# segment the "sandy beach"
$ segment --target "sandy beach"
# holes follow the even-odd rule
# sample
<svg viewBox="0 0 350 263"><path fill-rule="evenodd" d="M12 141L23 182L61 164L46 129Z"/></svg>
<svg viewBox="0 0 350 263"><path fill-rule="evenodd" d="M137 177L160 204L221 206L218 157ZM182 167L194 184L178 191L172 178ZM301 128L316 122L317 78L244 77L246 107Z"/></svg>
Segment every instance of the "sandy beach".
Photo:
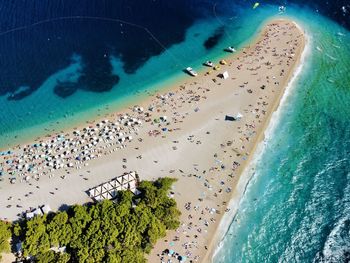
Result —
<svg viewBox="0 0 350 263"><path fill-rule="evenodd" d="M3 180L0 184L0 219L15 221L25 211L47 204L54 210L77 203L81 204L92 201L87 194L87 190L126 172L136 171L141 180L152 180L159 177L168 176L179 179L174 185L172 194L182 212L180 228L175 231L170 231L165 239L161 239L148 257L149 262L166 262L172 258L161 254L166 248L187 257L187 262L210 262L214 250L220 237L217 230L224 213L234 214L233 209L228 209L228 204L234 200L238 201L242 193L242 184L237 184L244 169L250 161L259 142L264 139L264 133L273 112L277 109L284 91L298 64L305 45L304 33L291 20L272 20L265 25L254 43L232 54L228 53L224 61L212 61L218 68L203 66L197 77L188 76L185 81L161 91L150 93L146 99L119 112L107 115L102 119L89 121L86 125L63 133L52 134L29 145L20 145L0 157L0 164ZM219 75L228 72L228 78L224 79ZM178 262L173 258L172 262Z"/></svg>

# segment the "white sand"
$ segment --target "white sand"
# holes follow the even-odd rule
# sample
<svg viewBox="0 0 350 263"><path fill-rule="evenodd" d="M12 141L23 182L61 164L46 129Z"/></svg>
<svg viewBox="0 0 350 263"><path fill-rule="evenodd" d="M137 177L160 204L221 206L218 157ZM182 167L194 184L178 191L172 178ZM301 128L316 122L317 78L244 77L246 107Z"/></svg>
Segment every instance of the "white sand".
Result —
<svg viewBox="0 0 350 263"><path fill-rule="evenodd" d="M152 96L139 103L147 110L149 104L157 105L151 115L150 120L164 115L168 117L169 125L161 124L172 131L163 132L156 123L144 121L138 132L133 134L134 140L126 144L127 148L121 149L88 162L89 165L79 170L65 168L54 172L55 177L42 176L38 182L31 178L29 182L10 184L8 179L0 183L0 212L0 217L4 219L15 220L18 214L31 207L48 204L54 209L58 209L63 203L69 205L91 201L86 193L88 189L128 171L137 171L142 180L151 180L164 176L170 176L178 179L174 186L175 197L182 212L181 221L183 226L176 231L169 231L167 237L159 241L149 257L149 262L160 262L159 253L166 248L170 248L192 260L209 261L216 242L214 234L230 199L236 195L235 186L243 168L249 160L257 144L261 139L271 114L276 108L304 47L303 33L290 21L280 20L268 23L254 45L226 58L228 65L222 65L220 70L216 71L211 70L210 76L201 71L198 77L188 77L187 81L161 93L166 95L170 90L174 95L165 100ZM226 115L236 115L239 111L244 116L239 122L224 121ZM143 114L132 113L130 109L123 111L143 120L149 119ZM219 79L216 75L228 70L230 78L225 80ZM150 130L158 130L161 134L155 137L147 135ZM237 168L233 170L233 162L240 163ZM208 213L214 207L218 213ZM189 210L184 209L186 203L188 208L191 201ZM113 119L116 115L107 117ZM122 159L127 158L126 164Z"/></svg>

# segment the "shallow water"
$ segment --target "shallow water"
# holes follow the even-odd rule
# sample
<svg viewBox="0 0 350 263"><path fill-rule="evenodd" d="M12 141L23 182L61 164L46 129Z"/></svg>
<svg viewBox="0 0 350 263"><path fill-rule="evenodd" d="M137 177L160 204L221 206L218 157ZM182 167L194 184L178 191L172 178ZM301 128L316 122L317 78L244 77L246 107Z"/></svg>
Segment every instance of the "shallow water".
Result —
<svg viewBox="0 0 350 263"><path fill-rule="evenodd" d="M188 0L166 1L104 1L92 2L80 1L80 6L76 8L77 1L42 1L4 2L0 8L0 102L0 148L37 135L49 133L52 128L60 129L110 111L131 100L142 91L159 89L172 83L184 76L181 70L188 65L200 70L203 61L224 55L222 49L229 45L242 46L250 41L266 19L277 16L278 6L270 6L263 2L256 10L251 9L253 2L243 1L192 1ZM349 74L350 64L350 33L345 29L320 15L325 14L349 28L348 13L342 11L342 6L348 6L347 1L298 1L299 6L292 6L288 0L286 16L294 17L306 30L311 38L311 55L307 57L304 69L293 90L281 109L281 115L275 122L275 130L268 135L266 147L259 157L259 162L236 216L213 262L345 262L349 260L350 235L350 176L349 172L350 130L349 116L350 106Z"/></svg>
<svg viewBox="0 0 350 263"><path fill-rule="evenodd" d="M238 46L248 42L257 30L262 19L278 13L278 7L274 6L267 15L266 10L267 3L261 2L259 8L253 10L250 1L179 0L175 1L160 0L126 1L92 0L88 2L84 1L61 1L39 0L41 1L4 2L0 8L0 106L0 148L6 148L26 139L49 133L54 129L60 130L113 110L133 99L138 94L146 89L159 89L184 76L182 68L189 66L199 69L203 61L223 55L222 49L229 45ZM350 25L348 14L350 8L346 1L338 0L329 5L328 1L294 0L297 4L313 6L313 10L330 16L346 26ZM341 11L343 5L346 12Z"/></svg>
<svg viewBox="0 0 350 263"><path fill-rule="evenodd" d="M2 71L0 78L0 103L2 107L0 114L0 148L12 145L20 141L49 133L53 129L60 130L117 108L145 90L154 90L170 85L185 75L182 71L188 65L200 70L203 61L225 55L223 49L229 45L237 46L247 40L256 30L253 23L243 30L241 26L236 26L244 23L245 18L236 19L230 23L224 23L219 19L220 11L218 6L214 16L211 8L192 7L188 3L179 6L160 3L141 18L139 8L133 7L133 14L113 14L118 18L112 18L112 13L101 16L97 14L92 15L87 6L84 14L79 16L75 13L56 11L57 6L45 3L54 10L50 18L43 14L34 21L27 21L26 26L22 26L20 15L14 15L12 21L18 27L0 32L0 52L2 56L0 67ZM170 13L165 17L165 10ZM149 9L149 4L144 8ZM158 23L163 23L161 27Z"/></svg>
<svg viewBox="0 0 350 263"><path fill-rule="evenodd" d="M307 55L305 65L291 93L280 110L280 116L275 120L274 127L267 136L265 146L257 160L254 175L240 204L238 212L221 244L221 247L214 258L215 262L349 262L350 258L350 156L350 125L349 121L350 101L350 79L349 75L350 63L350 36L349 32L332 22L307 10L289 10L288 14L296 19L306 30L310 38L311 53Z"/></svg>

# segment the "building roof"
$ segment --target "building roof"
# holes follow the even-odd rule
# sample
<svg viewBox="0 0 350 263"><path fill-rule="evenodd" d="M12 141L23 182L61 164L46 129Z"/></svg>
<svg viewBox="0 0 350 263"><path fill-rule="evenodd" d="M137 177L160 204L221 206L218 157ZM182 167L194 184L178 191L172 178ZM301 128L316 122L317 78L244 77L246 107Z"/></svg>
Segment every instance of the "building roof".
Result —
<svg viewBox="0 0 350 263"><path fill-rule="evenodd" d="M88 195L93 199L96 201L100 201L106 199L112 199L116 198L117 194L118 191L125 190L129 190L135 193L137 182L138 181L137 176L135 172L128 172L130 173L125 173L107 182L101 184L88 190Z"/></svg>

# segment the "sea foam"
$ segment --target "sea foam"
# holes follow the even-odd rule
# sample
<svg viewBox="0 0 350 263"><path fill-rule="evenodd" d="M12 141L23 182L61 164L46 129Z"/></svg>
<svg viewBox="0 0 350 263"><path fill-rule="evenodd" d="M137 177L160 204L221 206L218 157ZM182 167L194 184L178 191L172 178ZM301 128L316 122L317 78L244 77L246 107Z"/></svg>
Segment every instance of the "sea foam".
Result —
<svg viewBox="0 0 350 263"><path fill-rule="evenodd" d="M304 33L305 39L305 46L300 58L299 65L294 69L293 74L287 85L280 101L279 106L272 114L268 125L264 133L264 140L259 143L256 149L252 160L242 173L237 184L236 189L238 189L238 196L233 197L228 204L230 211L225 214L224 215L221 220L216 234L219 241L213 253L212 262L218 256L220 251L224 246L224 242L230 228L231 224L233 224L242 200L249 186L249 184L255 177L259 175L255 168L257 164L261 159L264 153L269 141L273 140L274 135L280 123L288 105L289 105L289 100L294 91L297 86L296 84L303 71L308 69L307 59L313 54L311 52L313 44L311 35L306 32L296 23L294 24ZM225 256L223 252L222 256Z"/></svg>

